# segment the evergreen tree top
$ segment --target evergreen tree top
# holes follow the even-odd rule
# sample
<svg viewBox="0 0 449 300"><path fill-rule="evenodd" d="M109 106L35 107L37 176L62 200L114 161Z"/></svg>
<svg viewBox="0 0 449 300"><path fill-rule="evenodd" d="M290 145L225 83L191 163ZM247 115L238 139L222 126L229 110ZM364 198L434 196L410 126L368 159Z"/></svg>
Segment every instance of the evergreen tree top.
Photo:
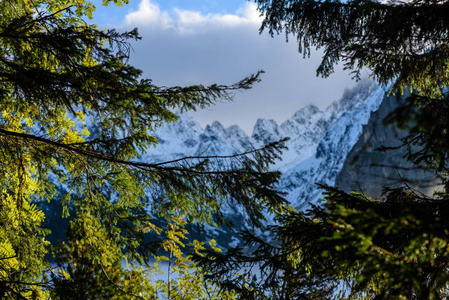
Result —
<svg viewBox="0 0 449 300"><path fill-rule="evenodd" d="M335 64L342 60L346 69L352 70L359 79L361 70L365 66L373 78L381 84L393 83L400 92L409 85L425 96L441 96L440 87L448 85L449 73L447 62L449 55L448 45L449 37L449 2L437 0L395 1L379 1L361 0L345 1L331 0L327 1L297 0L292 1L276 0L255 0L264 16L261 31L268 30L271 35L285 31L287 37L291 34L297 38L299 49L305 56L309 56L312 47L323 49L324 55L316 74L327 77L334 71Z"/></svg>
<svg viewBox="0 0 449 300"><path fill-rule="evenodd" d="M178 235L155 225L154 217L165 220L166 225L188 222L229 223L223 214L224 203L240 206L251 225L260 225L265 208L275 210L284 205L284 200L271 185L279 179L279 172L267 172L269 164L275 160L284 146L283 141L237 155L217 157L189 157L167 162L138 161L140 153L150 150L158 142L153 131L164 123L176 121L175 110L186 111L209 106L220 100L232 100L235 91L248 89L259 80L259 72L231 85L204 85L166 87L154 85L151 80L142 77L142 72L128 63L129 39L140 39L137 30L121 33L114 30L101 30L83 20L90 17L95 6L87 0L0 0L0 166L0 298L45 299L72 291L73 297L92 298L119 297L123 299L154 298L160 288L150 283L145 271L140 267L125 269L122 263L125 258L140 265L148 261L151 254L160 250L148 238L147 232L155 232L163 238L170 251L180 257L184 230ZM56 212L45 209L47 200L52 208L61 207L63 219L70 216L64 238L58 246L50 244L46 236L51 232L43 228L46 216L50 221ZM49 268L49 257L59 263L59 272ZM128 0L103 0L104 4L114 3L120 6ZM200 278L192 287L202 290ZM188 259L179 264L190 264Z"/></svg>

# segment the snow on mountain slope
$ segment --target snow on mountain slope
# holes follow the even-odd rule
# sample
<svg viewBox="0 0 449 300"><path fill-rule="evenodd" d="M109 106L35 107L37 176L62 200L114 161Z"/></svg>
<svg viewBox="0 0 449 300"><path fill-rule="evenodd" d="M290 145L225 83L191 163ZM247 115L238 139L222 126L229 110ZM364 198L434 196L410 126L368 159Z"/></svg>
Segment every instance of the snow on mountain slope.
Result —
<svg viewBox="0 0 449 300"><path fill-rule="evenodd" d="M163 125L154 133L158 140L158 145L149 149L138 159L150 163L169 161L188 156L200 156L233 155L264 146L267 143L290 137L287 145L289 149L283 153L282 158L273 168L282 171L283 175L277 187L279 190L287 193L287 199L296 209L303 210L311 203L316 204L322 193L315 184L317 182L334 186L337 176L341 171L345 160L363 132L363 125L367 123L372 112L377 110L384 98L385 91L370 82L362 82L353 89L346 91L341 99L333 103L324 111L319 110L316 106L310 105L300 109L289 119L279 125L274 120L260 119L256 122L252 135L250 137L236 125L226 128L218 122L214 122L203 129L197 122L187 115L180 115L177 122ZM221 247L238 244L238 231L249 229L238 206L225 205L222 209L225 218L235 224L235 228L206 226L199 237L203 240L215 237ZM56 231L54 237L63 236L68 225L64 225ZM68 192L68 185L57 184L56 176L53 180L61 191ZM92 136L95 136L95 124L89 123ZM267 223L272 224L269 215ZM48 206L49 212L55 208ZM267 242L271 237L263 237ZM368 182L373 183L370 177ZM262 238L263 233L258 233Z"/></svg>
<svg viewBox="0 0 449 300"><path fill-rule="evenodd" d="M343 164L344 160L362 132L362 125L367 123L371 112L377 110L384 96L384 90L376 87L374 83L367 80L358 84L354 89L346 91L341 99L330 105L325 111L321 111L313 104L300 109L289 119L279 125L273 120L261 119L256 121L251 138L236 125L226 128L216 121L209 125L203 130L192 118L186 115L181 115L176 123L165 125L155 132L160 144L143 155L142 160L149 162L155 162L166 161L186 156L197 156L232 155L261 147L268 143L287 137L291 138L287 145L289 149L283 153L282 158L273 168L282 171L284 174L278 186L279 189L288 193L287 198L295 208L304 208L308 202L316 202L322 193L315 187L315 182L323 183L332 185Z"/></svg>
<svg viewBox="0 0 449 300"><path fill-rule="evenodd" d="M382 88L378 88L368 96L364 105L357 106L352 110L344 112L327 130L324 136L317 146L315 154L286 171L283 175L278 188L288 193L287 198L294 207L301 210L307 207L311 203L315 204L322 195L321 190L318 189L315 183L334 185L336 177L340 172L346 157L362 133L364 124L369 120L370 114L378 108L384 97L385 92Z"/></svg>
<svg viewBox="0 0 449 300"><path fill-rule="evenodd" d="M281 161L276 164L275 168L283 172L287 172L291 168L314 154L319 143L326 134L331 125L335 123L345 112L354 110L365 105L366 101L371 93L377 88L372 81L362 81L355 88L346 91L341 99L332 103L325 111L320 111L315 105L309 105L299 110L289 119L284 122L279 126L273 120L263 120L259 119L255 125L252 137L256 142L257 146L261 146L269 142L280 139L284 137L290 137L291 139L287 144L289 150L284 153Z"/></svg>

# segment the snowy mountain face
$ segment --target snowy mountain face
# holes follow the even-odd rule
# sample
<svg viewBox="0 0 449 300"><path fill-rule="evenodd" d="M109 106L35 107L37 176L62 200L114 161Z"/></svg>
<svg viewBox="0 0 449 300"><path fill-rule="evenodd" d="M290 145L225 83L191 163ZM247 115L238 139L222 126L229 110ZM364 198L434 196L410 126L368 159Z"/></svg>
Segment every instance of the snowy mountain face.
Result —
<svg viewBox="0 0 449 300"><path fill-rule="evenodd" d="M312 104L299 110L289 119L279 125L274 120L258 119L250 137L236 125L226 128L216 121L203 129L197 122L187 115L180 115L177 122L163 125L154 133L158 140L158 145L141 155L139 160L151 163L169 161L188 156L211 156L232 155L263 147L268 143L280 140L285 137L291 137L287 143L288 149L282 155L282 159L271 168L282 171L283 175L276 188L286 193L286 197L292 206L299 210L307 209L310 203L316 204L322 195L315 183L334 185L338 174L342 172L344 163L357 141L365 136L366 132L362 135L364 125L368 123L371 114L378 109L384 98L385 91L381 88L376 87L373 82L360 82L354 89L346 91L341 99L331 104L326 110L322 111ZM225 218L235 224L235 228L206 226L205 232L200 234L202 239L216 238L221 247L235 246L240 242L236 232L248 229L239 208L226 205L222 208ZM64 221L63 226L54 231L54 239L63 238L68 222ZM270 237L265 237L258 231L258 235L268 241ZM366 177L366 182L370 185L372 177ZM58 212L55 207L48 206L49 210ZM61 189L66 191L66 187L56 184ZM91 133L95 131L95 127L92 123ZM61 214L55 213L53 217L57 218ZM267 223L271 222L267 215Z"/></svg>
<svg viewBox="0 0 449 300"><path fill-rule="evenodd" d="M305 209L311 203L315 204L322 195L321 190L318 189L315 183L325 184L333 186L336 178L342 168L348 154L361 135L363 130L363 125L367 123L372 112L378 108L384 97L385 91L380 87L365 94L364 105L351 106L354 109L346 111L336 118L327 129L324 135L320 140L315 150L314 154L285 171L279 185L282 190L288 193L288 199L295 208L300 209Z"/></svg>
<svg viewBox="0 0 449 300"><path fill-rule="evenodd" d="M287 198L294 207L298 209L305 208L309 202L315 203L321 195L315 184L316 182L333 185L347 155L354 145L362 132L362 126L367 123L371 113L378 108L384 96L385 91L369 81L362 81L354 89L346 91L341 99L333 103L324 111L319 110L316 106L310 105L300 109L289 119L279 125L274 120L258 119L254 127L252 135L250 137L236 125L226 128L216 121L209 125L203 130L193 119L186 115L181 115L176 123L164 125L155 134L159 141L157 146L141 158L148 162L155 162L166 161L187 156L200 156L231 155L262 147L268 143L280 140L285 137L291 137L287 143L288 149L282 154L282 160L277 162L272 168L284 172L277 189L288 193Z"/></svg>

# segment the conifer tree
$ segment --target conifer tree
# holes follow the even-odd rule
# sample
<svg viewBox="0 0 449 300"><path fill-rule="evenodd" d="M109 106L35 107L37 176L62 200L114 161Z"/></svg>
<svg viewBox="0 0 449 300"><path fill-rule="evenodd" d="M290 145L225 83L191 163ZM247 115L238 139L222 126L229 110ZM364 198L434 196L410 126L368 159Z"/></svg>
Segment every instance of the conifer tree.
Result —
<svg viewBox="0 0 449 300"><path fill-rule="evenodd" d="M0 2L0 184L0 298L46 299L50 296L82 299L105 298L154 298L154 288L141 268L156 249L145 238L146 232L158 230L151 219L155 216L168 219L166 224L175 224L181 215L189 222L224 222L220 207L226 202L241 206L251 224L260 224L263 209L274 209L284 202L271 185L280 175L266 170L278 155L284 144L278 143L240 155L225 157L189 157L167 162L143 162L138 159L140 154L151 149L158 142L151 133L162 124L176 121L175 108L184 111L206 107L220 100L231 100L234 91L247 89L259 80L260 72L232 85L161 87L142 77L141 71L127 63L130 48L128 39L139 39L137 30L121 33L111 30L102 30L85 22L83 18L90 18L95 7L86 0L12 0ZM58 246L49 244L46 215L54 213L43 210L45 203L60 199L63 217L71 217L66 239ZM171 234L163 237L172 241L170 251L174 251L180 237ZM103 0L104 4L114 3L120 6L128 0ZM140 267L124 269L124 259ZM56 261L60 268L50 268L50 261Z"/></svg>
<svg viewBox="0 0 449 300"><path fill-rule="evenodd" d="M401 99L405 88L413 91L401 107L389 115L385 121L410 131L408 135L397 143L406 150L406 158L418 166L423 166L441 179L441 187L431 196L425 195L404 184L395 188L383 188L383 199L372 199L360 192L348 194L333 187L318 186L326 192L323 206L313 206L306 212L296 212L291 209L278 216L279 225L267 228L277 239L278 243L268 243L247 232L243 234L251 251L239 248L233 249L224 254L210 253L208 258L200 257L196 259L208 268L211 279L227 289L236 291L246 299L446 299L448 295L449 273L448 172L448 138L449 126L448 117L449 54L448 50L449 32L449 2L436 0L389 1L356 0L350 1L328 0L255 0L264 16L261 31L267 30L271 35L284 31L288 37L295 36L301 52L308 57L313 47L322 48L324 53L322 61L317 71L318 75L329 76L335 64L342 61L357 77L365 66L374 80L383 85L391 84L391 91ZM257 277L250 271L256 269ZM390 150L384 147L380 151Z"/></svg>

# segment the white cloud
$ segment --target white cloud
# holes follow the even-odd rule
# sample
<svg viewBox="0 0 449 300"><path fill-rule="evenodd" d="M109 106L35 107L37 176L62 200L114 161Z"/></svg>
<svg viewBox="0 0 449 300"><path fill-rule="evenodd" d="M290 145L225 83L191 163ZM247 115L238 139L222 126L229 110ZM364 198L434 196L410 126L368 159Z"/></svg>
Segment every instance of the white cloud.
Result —
<svg viewBox="0 0 449 300"><path fill-rule="evenodd" d="M139 6L138 11L130 13L125 17L125 21L127 25L140 26L156 27L160 28L165 29L169 28L173 26L173 22L169 16L167 12L162 12L158 5L151 3L150 0L142 0Z"/></svg>
<svg viewBox="0 0 449 300"><path fill-rule="evenodd" d="M158 5L153 3L149 0L141 0L138 11L128 14L125 19L126 25L132 26L147 27L163 29L174 29L181 33L196 33L209 31L212 29L229 28L233 28L244 25L259 25L261 21L256 5L252 3L246 3L234 14L203 14L198 11L184 10L175 8L172 12L162 11Z"/></svg>
<svg viewBox="0 0 449 300"><path fill-rule="evenodd" d="M313 52L311 59L302 59L302 55L298 54L296 42L286 43L284 36L272 38L266 33L259 35L258 31L261 21L255 6L249 3L243 6L234 14L207 14L197 11L174 9L166 12L149 0L142 0L138 10L127 15L124 24L125 30L138 26L142 40L132 44L134 51L131 56L130 63L143 70L145 77L152 79L155 84L165 86L201 84L231 84L261 69L267 71L262 77L262 82L255 84L252 90L237 93L233 103L218 103L215 107L195 113L194 118L203 126L217 119L226 126L237 124L248 133L252 133L252 127L258 118L270 118L280 122L292 116L296 111L304 106L312 103L323 109L333 101L341 97L345 88L354 84L346 72L338 71L328 79L316 78L315 73L321 58L321 53Z"/></svg>

